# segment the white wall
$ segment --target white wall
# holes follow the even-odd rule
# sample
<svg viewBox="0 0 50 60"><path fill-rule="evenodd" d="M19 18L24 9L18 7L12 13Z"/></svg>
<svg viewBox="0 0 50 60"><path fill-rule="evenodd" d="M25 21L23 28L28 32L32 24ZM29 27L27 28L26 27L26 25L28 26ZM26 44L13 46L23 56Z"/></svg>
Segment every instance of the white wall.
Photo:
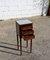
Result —
<svg viewBox="0 0 50 60"><path fill-rule="evenodd" d="M32 16L41 15L42 11L42 3L43 5L42 0L0 0L0 19L15 18L27 17Z"/></svg>

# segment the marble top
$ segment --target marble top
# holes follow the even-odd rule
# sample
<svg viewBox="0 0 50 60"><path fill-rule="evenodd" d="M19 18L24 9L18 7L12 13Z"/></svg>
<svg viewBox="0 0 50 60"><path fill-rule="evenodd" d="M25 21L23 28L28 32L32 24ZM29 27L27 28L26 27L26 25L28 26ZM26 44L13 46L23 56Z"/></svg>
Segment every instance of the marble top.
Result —
<svg viewBox="0 0 50 60"><path fill-rule="evenodd" d="M33 22L29 20L17 20L19 21L15 21L20 25L31 24Z"/></svg>

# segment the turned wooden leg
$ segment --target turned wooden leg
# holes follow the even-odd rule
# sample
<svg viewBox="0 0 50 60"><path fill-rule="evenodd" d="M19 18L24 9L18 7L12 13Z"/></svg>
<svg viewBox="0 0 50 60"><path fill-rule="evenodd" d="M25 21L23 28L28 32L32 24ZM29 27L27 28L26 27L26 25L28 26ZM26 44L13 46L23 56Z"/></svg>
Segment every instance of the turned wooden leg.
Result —
<svg viewBox="0 0 50 60"><path fill-rule="evenodd" d="M18 33L17 36L17 48L19 51L19 44Z"/></svg>
<svg viewBox="0 0 50 60"><path fill-rule="evenodd" d="M26 49L28 46L28 40L26 40Z"/></svg>
<svg viewBox="0 0 50 60"><path fill-rule="evenodd" d="M30 40L30 54L32 51L32 40Z"/></svg>
<svg viewBox="0 0 50 60"><path fill-rule="evenodd" d="M20 36L20 55L22 55L22 41Z"/></svg>

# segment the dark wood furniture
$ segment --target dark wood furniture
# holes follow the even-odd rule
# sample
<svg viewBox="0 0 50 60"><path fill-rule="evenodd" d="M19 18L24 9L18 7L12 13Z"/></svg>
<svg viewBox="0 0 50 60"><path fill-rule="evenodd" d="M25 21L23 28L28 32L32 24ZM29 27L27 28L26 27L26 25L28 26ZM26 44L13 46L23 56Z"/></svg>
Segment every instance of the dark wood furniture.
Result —
<svg viewBox="0 0 50 60"><path fill-rule="evenodd" d="M47 12L47 16L50 16L50 0L49 0L48 11Z"/></svg>
<svg viewBox="0 0 50 60"><path fill-rule="evenodd" d="M32 23L33 24L30 20L19 20L17 21L16 22L16 27L17 39L17 48L19 51L19 42L20 44L20 55L22 55L22 38L26 41L26 45L28 48L28 40L30 40L30 52L32 52L32 39L35 38L33 27ZM19 41L19 39L20 39L20 40Z"/></svg>
<svg viewBox="0 0 50 60"><path fill-rule="evenodd" d="M48 14L50 17L50 7L48 10Z"/></svg>

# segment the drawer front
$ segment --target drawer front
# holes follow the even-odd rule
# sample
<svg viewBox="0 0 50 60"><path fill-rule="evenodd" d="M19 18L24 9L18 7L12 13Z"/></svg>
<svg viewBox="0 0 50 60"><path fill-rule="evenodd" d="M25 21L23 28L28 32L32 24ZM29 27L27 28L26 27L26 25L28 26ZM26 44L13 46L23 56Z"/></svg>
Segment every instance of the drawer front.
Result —
<svg viewBox="0 0 50 60"><path fill-rule="evenodd" d="M22 31L22 35L27 35L34 34L34 31L32 30L24 30L26 31Z"/></svg>
<svg viewBox="0 0 50 60"><path fill-rule="evenodd" d="M35 36L35 35L28 36L27 34L27 36L23 36L23 39L26 40L30 40L36 37Z"/></svg>
<svg viewBox="0 0 50 60"><path fill-rule="evenodd" d="M28 25L25 25L21 26L21 30L27 30L32 29L32 24Z"/></svg>

